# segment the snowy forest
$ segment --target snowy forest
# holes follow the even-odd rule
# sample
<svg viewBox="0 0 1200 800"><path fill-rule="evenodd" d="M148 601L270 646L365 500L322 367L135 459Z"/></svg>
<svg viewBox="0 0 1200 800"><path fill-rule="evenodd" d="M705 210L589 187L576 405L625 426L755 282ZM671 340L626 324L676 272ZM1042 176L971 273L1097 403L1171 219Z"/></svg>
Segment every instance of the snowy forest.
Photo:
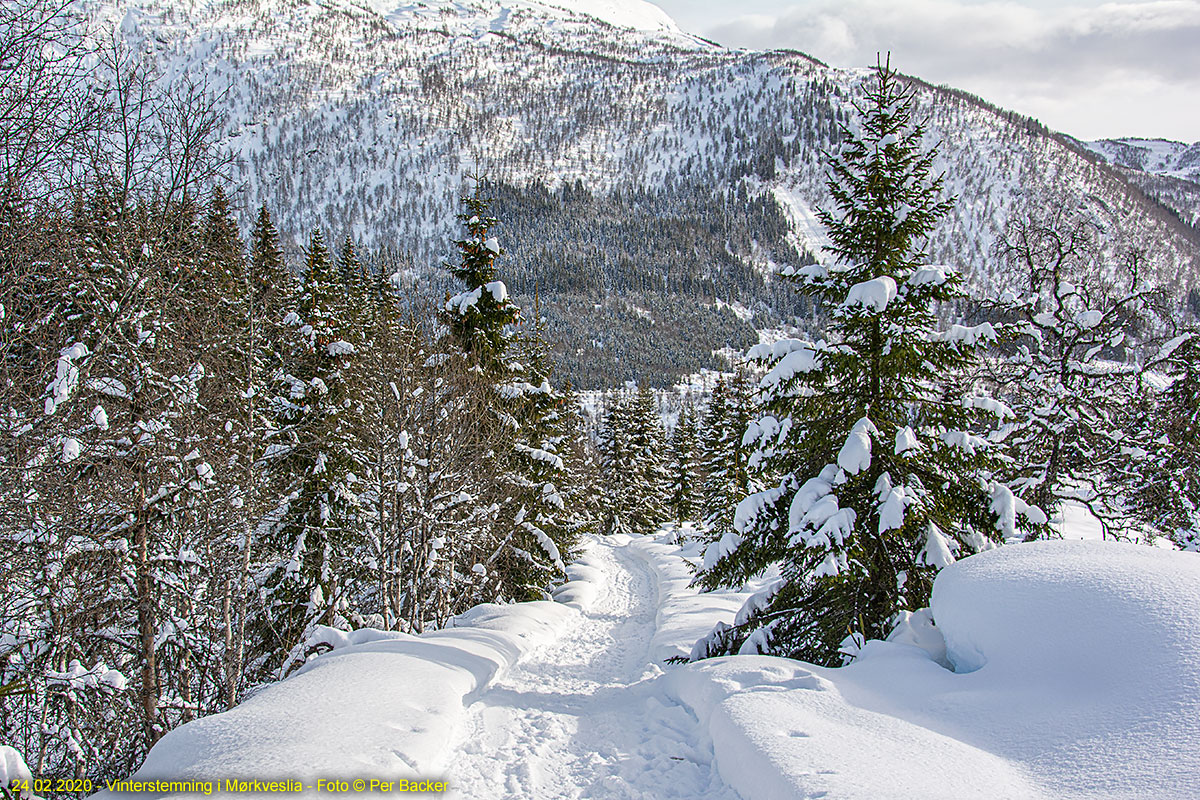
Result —
<svg viewBox="0 0 1200 800"><path fill-rule="evenodd" d="M378 239L360 247L351 225L280 232L277 207L238 208L218 101L204 84L164 85L149 64L117 46L98 46L53 2L19 0L0 9L0 414L0 739L20 751L36 774L101 779L128 776L171 728L227 709L331 647L332 632L367 628L416 634L445 627L468 608L550 598L587 535L651 534L672 521L704 549L693 584L705 590L739 587L777 567L777 579L693 648L691 660L738 653L778 655L836 667L928 604L935 574L956 560L1014 541L1050 538L1066 504L1087 508L1109 538L1200 550L1200 342L1183 301L1149 272L1139 241L1111 241L1098 223L1069 204L1011 220L988 257L1015 289L983 295L951 265L930 262L929 239L956 202L927 142L915 84L880 62L821 164L830 202L818 215L831 240L823 256L796 252L767 289L731 257L722 292L770 292L807 322L772 337L697 315L696 363L722 373L706 391L659 390L673 371L614 347L627 389L604 389L604 361L558 373L531 261L551 262L565 289L586 295L590 263L564 251L572 215L611 216L581 184L554 197L473 176L462 183L459 227L440 293L408 279L413 256ZM636 317L638 276L663 276L667 250L629 254L621 289ZM508 210L541 196L549 223L510 228L520 260L498 234ZM784 248L779 210L743 193L741 213Z"/></svg>

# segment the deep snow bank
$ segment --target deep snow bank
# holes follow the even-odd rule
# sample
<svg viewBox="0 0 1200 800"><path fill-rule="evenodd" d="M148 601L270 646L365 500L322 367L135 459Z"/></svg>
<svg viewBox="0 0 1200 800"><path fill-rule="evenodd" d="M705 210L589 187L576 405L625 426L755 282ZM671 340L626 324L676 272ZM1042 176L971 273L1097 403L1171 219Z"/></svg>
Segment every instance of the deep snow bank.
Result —
<svg viewBox="0 0 1200 800"><path fill-rule="evenodd" d="M972 722L980 737L995 743L995 750L1030 765L1058 793L1076 792L1101 797L1200 797L1200 555L1102 541L1057 541L1010 546L969 558L941 572L935 584L931 609L947 643L947 657L960 673L946 687L954 686L956 710L943 716L957 725Z"/></svg>
<svg viewBox="0 0 1200 800"><path fill-rule="evenodd" d="M202 718L171 731L154 746L133 780L213 780L294 778L311 784L318 778L435 778L457 741L469 701L533 648L556 639L593 599L603 574L586 555L567 569L571 580L555 592L558 601L479 606L455 618L455 626L417 636L365 629L346 634L327 631L335 649L313 659L285 680L267 687L228 712ZM93 798L116 797L104 790Z"/></svg>
<svg viewBox="0 0 1200 800"><path fill-rule="evenodd" d="M1060 541L1009 546L958 562L944 570L935 583L933 613L958 673L942 668L924 649L894 642L870 642L854 665L831 670L785 659L750 657L712 659L670 671L664 679L670 692L709 725L721 777L748 800L814 796L845 798L1173 798L1193 800L1200 790L1200 555L1096 541Z"/></svg>

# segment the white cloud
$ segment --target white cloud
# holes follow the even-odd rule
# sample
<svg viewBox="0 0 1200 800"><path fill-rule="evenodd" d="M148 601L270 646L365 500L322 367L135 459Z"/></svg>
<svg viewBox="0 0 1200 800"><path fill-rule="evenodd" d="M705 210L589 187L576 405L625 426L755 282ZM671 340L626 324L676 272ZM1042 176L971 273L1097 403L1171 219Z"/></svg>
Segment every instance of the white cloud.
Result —
<svg viewBox="0 0 1200 800"><path fill-rule="evenodd" d="M1015 2L964 3L958 0L820 0L803 6L793 5L773 15L749 15L712 27L705 33L729 45L765 48L795 48L839 66L873 65L876 53L891 51L894 66L930 81L965 88L1003 106L1034 115L1051 126L1085 138L1128 135L1165 136L1195 141L1200 135L1200 0L1164 0L1111 2L1090 7L1035 8Z"/></svg>

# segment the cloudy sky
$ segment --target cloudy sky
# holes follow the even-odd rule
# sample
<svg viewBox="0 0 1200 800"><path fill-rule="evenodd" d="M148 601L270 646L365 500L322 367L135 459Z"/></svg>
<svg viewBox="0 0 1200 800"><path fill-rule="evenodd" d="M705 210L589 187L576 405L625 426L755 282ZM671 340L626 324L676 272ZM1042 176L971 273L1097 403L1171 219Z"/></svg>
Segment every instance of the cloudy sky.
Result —
<svg viewBox="0 0 1200 800"><path fill-rule="evenodd" d="M1083 139L1135 136L1200 141L1200 0L830 0L652 0L687 30L730 47L799 49L836 66L866 66L874 63L876 51L891 51L893 66L929 81L966 89L1002 106L1033 116L1052 127Z"/></svg>

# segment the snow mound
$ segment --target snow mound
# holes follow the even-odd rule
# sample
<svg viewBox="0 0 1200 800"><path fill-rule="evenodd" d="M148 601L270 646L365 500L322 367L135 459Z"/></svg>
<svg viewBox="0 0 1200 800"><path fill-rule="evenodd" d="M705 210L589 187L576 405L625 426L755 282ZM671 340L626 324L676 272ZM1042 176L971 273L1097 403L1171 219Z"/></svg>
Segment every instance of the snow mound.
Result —
<svg viewBox="0 0 1200 800"><path fill-rule="evenodd" d="M567 567L568 582L556 588L552 593L555 601L581 612L586 612L592 607L605 579L605 574L593 555L586 553Z"/></svg>
<svg viewBox="0 0 1200 800"><path fill-rule="evenodd" d="M10 746L6 745L0 745L0 789L11 791L13 795L25 798L30 797L33 784L32 773L19 752ZM19 791L11 789L14 782L20 782L22 787Z"/></svg>
<svg viewBox="0 0 1200 800"><path fill-rule="evenodd" d="M987 667L995 674L1030 671L1068 673L1086 667L1089 679L1117 685L1157 681L1174 682L1190 673L1200 686L1200 556L1137 545L1098 541L1050 541L999 548L962 561L939 575L933 592L932 613L946 640L948 657L959 673Z"/></svg>
<svg viewBox="0 0 1200 800"><path fill-rule="evenodd" d="M758 656L739 656L705 661L665 675L668 693L692 709L712 734L715 758L721 778L746 800L789 800L793 798L828 797L840 800L911 800L915 798L954 800L971 797L1012 800L1040 797L1018 768L999 757L916 724L848 703L826 671L791 660Z"/></svg>
<svg viewBox="0 0 1200 800"><path fill-rule="evenodd" d="M955 667L967 700L989 719L990 735L1012 755L1035 766L1063 795L1073 790L1094 797L1194 797L1200 782L1200 750L1183 744L1200 742L1200 555L1104 541L1053 541L1004 547L960 561L938 575L931 608L947 644L947 658Z"/></svg>
<svg viewBox="0 0 1200 800"><path fill-rule="evenodd" d="M466 708L477 695L532 650L559 638L592 602L600 574L586 555L568 570L572 580L556 591L560 602L539 601L506 605L484 604L454 618L451 627L419 635L365 629L346 633L323 627L317 636L333 649L314 658L283 681L267 686L228 712L202 718L172 730L157 743L132 778L136 780L193 780L233 779L292 778L311 784L319 777L341 776L388 779L437 777L461 737ZM115 798L117 794L101 791L94 798Z"/></svg>
<svg viewBox="0 0 1200 800"><path fill-rule="evenodd" d="M868 641L853 664L836 670L785 659L743 656L705 660L667 673L668 691L709 727L721 777L747 800L820 796L844 798L1042 798L1046 800L1109 800L1115 798L1194 800L1200 781L1200 605L1200 555L1103 541L1055 541L1007 545L946 566L935 581L932 608L903 619L890 641Z"/></svg>

